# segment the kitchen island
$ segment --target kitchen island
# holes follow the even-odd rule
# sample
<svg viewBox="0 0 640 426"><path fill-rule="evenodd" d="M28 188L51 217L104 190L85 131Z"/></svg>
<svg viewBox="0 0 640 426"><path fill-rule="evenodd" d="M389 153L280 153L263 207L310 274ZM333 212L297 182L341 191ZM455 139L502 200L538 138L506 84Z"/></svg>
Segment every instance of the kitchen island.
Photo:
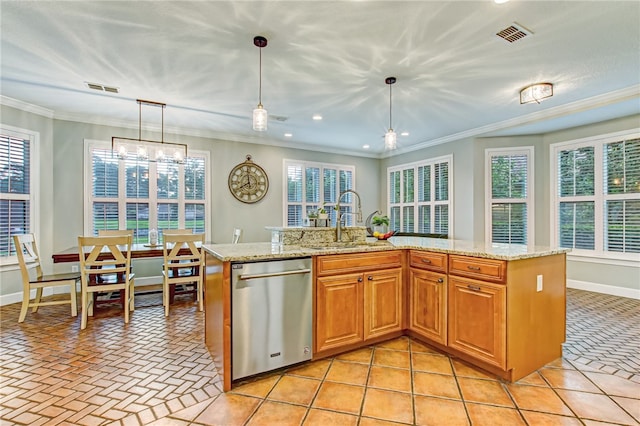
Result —
<svg viewBox="0 0 640 426"><path fill-rule="evenodd" d="M233 263L313 257L313 360L323 358L405 334L484 369L508 381L518 380L561 356L565 337L566 297L565 288L566 250L505 244L482 244L465 241L414 237L393 237L389 241L329 244L311 247L265 243L224 244L206 245L205 308L205 341L223 381L224 391L231 390L232 317L231 312L231 269Z"/></svg>

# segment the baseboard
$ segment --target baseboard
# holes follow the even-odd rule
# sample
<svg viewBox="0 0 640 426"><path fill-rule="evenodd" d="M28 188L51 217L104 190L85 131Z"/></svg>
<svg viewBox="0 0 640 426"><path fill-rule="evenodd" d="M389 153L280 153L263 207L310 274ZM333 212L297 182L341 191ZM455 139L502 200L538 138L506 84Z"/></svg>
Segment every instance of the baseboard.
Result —
<svg viewBox="0 0 640 426"><path fill-rule="evenodd" d="M635 299L640 299L640 289L633 289L590 282L574 280L567 280L566 284L567 288L570 288L594 292Z"/></svg>
<svg viewBox="0 0 640 426"><path fill-rule="evenodd" d="M151 276L149 277L143 277L135 278L135 287L157 286L162 284L162 276ZM4 295L0 295L0 306L4 306L10 304L22 302L22 291ZM68 286L62 287L51 287L43 289L43 296L50 296L54 294L64 294L69 293ZM35 290L32 290L30 295L31 299L35 298ZM78 284L77 290L79 293L80 287Z"/></svg>

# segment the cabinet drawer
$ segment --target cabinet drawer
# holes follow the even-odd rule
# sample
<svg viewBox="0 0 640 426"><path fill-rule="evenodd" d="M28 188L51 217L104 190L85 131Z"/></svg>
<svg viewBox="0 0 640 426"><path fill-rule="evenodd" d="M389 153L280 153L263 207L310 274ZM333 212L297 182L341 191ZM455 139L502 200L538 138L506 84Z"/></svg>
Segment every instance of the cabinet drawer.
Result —
<svg viewBox="0 0 640 426"><path fill-rule="evenodd" d="M453 255L449 255L449 274L451 274L473 278L481 280L502 283L506 283L506 261L499 260Z"/></svg>
<svg viewBox="0 0 640 426"><path fill-rule="evenodd" d="M410 266L412 267L447 273L447 254L412 250L409 252L410 260Z"/></svg>
<svg viewBox="0 0 640 426"><path fill-rule="evenodd" d="M317 256L316 261L316 272L318 276L336 274L394 268L402 266L402 251L398 250L389 251L370 253L359 253Z"/></svg>

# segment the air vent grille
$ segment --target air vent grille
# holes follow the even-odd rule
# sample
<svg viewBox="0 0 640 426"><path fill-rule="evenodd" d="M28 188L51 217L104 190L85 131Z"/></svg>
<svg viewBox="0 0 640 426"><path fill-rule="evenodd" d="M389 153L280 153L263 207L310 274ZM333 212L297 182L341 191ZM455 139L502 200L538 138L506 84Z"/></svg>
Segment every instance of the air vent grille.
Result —
<svg viewBox="0 0 640 426"><path fill-rule="evenodd" d="M119 93L119 88L100 84L85 82L86 86L91 89L95 90L108 92L113 93Z"/></svg>
<svg viewBox="0 0 640 426"><path fill-rule="evenodd" d="M288 120L288 117L284 116L272 115L270 113L269 118L275 121L284 122Z"/></svg>
<svg viewBox="0 0 640 426"><path fill-rule="evenodd" d="M496 33L496 35L511 43L522 39L532 34L533 33L520 25L514 23L506 28Z"/></svg>

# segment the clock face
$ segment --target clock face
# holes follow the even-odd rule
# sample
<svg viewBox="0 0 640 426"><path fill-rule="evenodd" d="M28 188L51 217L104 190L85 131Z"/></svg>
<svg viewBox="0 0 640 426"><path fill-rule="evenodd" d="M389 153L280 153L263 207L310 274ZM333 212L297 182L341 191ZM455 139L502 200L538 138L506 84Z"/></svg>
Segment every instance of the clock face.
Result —
<svg viewBox="0 0 640 426"><path fill-rule="evenodd" d="M266 172L259 166L248 159L246 162L239 164L232 169L229 175L228 184L230 190L236 199L242 202L249 203L254 203L262 199L267 193L269 184Z"/></svg>

